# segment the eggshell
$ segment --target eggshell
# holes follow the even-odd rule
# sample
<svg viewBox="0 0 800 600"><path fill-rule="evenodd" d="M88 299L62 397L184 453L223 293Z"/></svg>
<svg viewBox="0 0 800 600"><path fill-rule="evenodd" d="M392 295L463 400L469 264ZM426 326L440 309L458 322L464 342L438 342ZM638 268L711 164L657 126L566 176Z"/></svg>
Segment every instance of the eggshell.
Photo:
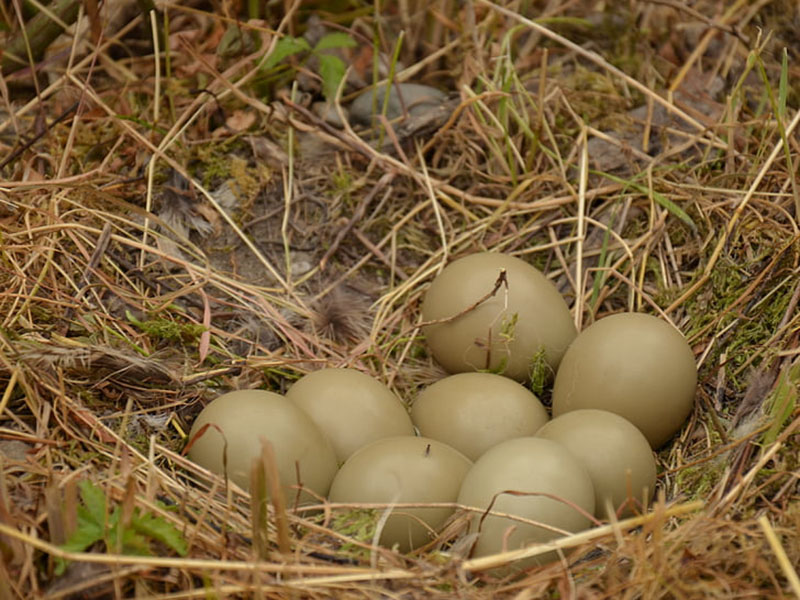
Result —
<svg viewBox="0 0 800 600"><path fill-rule="evenodd" d="M547 412L534 394L517 382L501 376L487 373L461 373L440 379L422 391L414 403L411 411L412 419L422 435L445 442L474 461L491 447L508 439L533 435L548 419Z"/></svg>
<svg viewBox="0 0 800 600"><path fill-rule="evenodd" d="M459 504L482 509L487 509L495 498L492 511L506 513L538 522L557 529L573 533L588 528L591 522L589 518L566 502L571 502L590 515L594 513L594 490L590 476L583 464L561 445L550 440L534 437L524 437L505 441L492 448L479 458L465 476L458 498ZM473 514L470 531L480 531L474 549L474 556L479 557L553 540L565 534L541 526L523 523L504 517L489 515L481 522L481 514ZM514 563L515 570L556 559L558 554L550 553ZM532 495L514 495L502 492L509 491L523 492ZM535 494L550 494L560 499Z"/></svg>
<svg viewBox="0 0 800 600"><path fill-rule="evenodd" d="M463 477L472 464L465 456L445 444L428 438L407 436L382 439L365 446L353 454L340 469L332 483L329 498L332 503L412 503L455 502ZM433 537L431 530L438 530L455 510L448 508L406 508L396 507L388 518L380 536L380 544L386 547L397 545L402 553L428 543Z"/></svg>
<svg viewBox="0 0 800 600"><path fill-rule="evenodd" d="M576 335L576 330L568 307L554 285L538 270L519 258L498 253L486 252L470 255L452 262L434 279L426 293L422 305L422 316L425 321L436 321L456 317L451 320L425 326L424 331L428 345L437 361L450 373L490 370L520 381L529 380L538 353L543 349L546 365L551 374L555 372L563 354ZM502 285L494 295L469 312L460 314L492 291L503 269L506 274L507 285Z"/></svg>
<svg viewBox="0 0 800 600"><path fill-rule="evenodd" d="M297 484L297 468L303 485L322 496L326 495L337 469L335 454L330 444L309 417L298 407L279 394L261 390L240 390L221 395L206 406L200 413L193 424L189 436L191 441L204 425L213 423L193 444L187 454L189 459L214 473L225 475L223 452L227 441L227 474L231 481L245 489L249 489L252 460L261 454L261 437L273 444L280 480L288 505L293 507L298 491L290 487ZM316 502L311 494L303 493L301 503Z"/></svg>
<svg viewBox="0 0 800 600"><path fill-rule="evenodd" d="M407 435L414 436L413 424L402 402L385 385L366 374L353 369L341 368L326 368L308 374L293 384L285 396L306 412L331 442L339 462L344 462L351 454L364 445L382 438Z"/></svg>
<svg viewBox="0 0 800 600"><path fill-rule="evenodd" d="M656 481L656 464L650 445L642 433L626 419L608 411L585 409L562 414L546 424L535 435L562 444L586 467L592 480L595 492L596 516L609 517L607 506L609 501L613 512L625 504L626 509L621 515L629 515L637 502L646 504L652 498Z"/></svg>
<svg viewBox="0 0 800 600"><path fill-rule="evenodd" d="M610 411L627 419L640 429L654 449L661 446L676 433L692 410L697 379L697 372L693 352L680 332L664 321L646 314L624 313L603 318L586 328L574 341L564 356L554 383L553 398L553 417L578 409L598 409Z"/></svg>

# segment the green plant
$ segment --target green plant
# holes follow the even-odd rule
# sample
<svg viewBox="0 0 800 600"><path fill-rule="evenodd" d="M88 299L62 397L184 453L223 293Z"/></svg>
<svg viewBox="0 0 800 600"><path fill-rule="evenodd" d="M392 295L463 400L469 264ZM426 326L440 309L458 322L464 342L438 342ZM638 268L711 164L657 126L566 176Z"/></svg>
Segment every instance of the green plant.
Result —
<svg viewBox="0 0 800 600"><path fill-rule="evenodd" d="M170 342L176 342L191 343L197 340L205 330L204 325L193 323L179 323L166 319L150 319L143 321L138 320L129 310L126 314L130 322L137 326L143 332L155 339Z"/></svg>
<svg viewBox="0 0 800 600"><path fill-rule="evenodd" d="M378 513L377 509L354 509L349 511L335 513L331 524L331 528L341 534L349 537L363 544L371 544L375 535ZM369 553L357 543L344 543L340 549L342 553L357 556L364 556Z"/></svg>
<svg viewBox="0 0 800 600"><path fill-rule="evenodd" d="M322 89L326 100L331 101L335 96L346 69L346 64L341 58L325 51L341 48L354 47L356 43L349 34L341 32L332 32L323 36L313 48L304 38L286 36L279 40L274 49L261 67L262 71L270 71L274 69L285 59L296 54L305 53L306 57L304 62L308 62L312 57L317 59L319 75L322 80Z"/></svg>
<svg viewBox="0 0 800 600"><path fill-rule="evenodd" d="M552 369L547 361L546 351L543 346L530 358L530 384L531 390L538 398L542 397L545 388L548 382L551 381L554 374Z"/></svg>
<svg viewBox="0 0 800 600"><path fill-rule="evenodd" d="M796 362L789 367L782 370L780 374L776 385L766 402L770 425L767 431L762 435L762 441L765 446L774 443L794 412L797 405L798 388L800 384L800 362Z"/></svg>
<svg viewBox="0 0 800 600"><path fill-rule="evenodd" d="M119 505L110 510L109 501L102 489L89 480L83 480L78 485L82 503L77 510L77 527L65 544L60 547L69 552L81 552L98 542L103 542L108 552L118 552L123 554L150 555L152 542L160 542L176 552L181 556L185 556L189 550L181 533L170 523L162 517L143 512L137 507L132 510L129 515L123 515L123 507ZM59 559L56 565L56 574L62 574L66 567L66 561Z"/></svg>

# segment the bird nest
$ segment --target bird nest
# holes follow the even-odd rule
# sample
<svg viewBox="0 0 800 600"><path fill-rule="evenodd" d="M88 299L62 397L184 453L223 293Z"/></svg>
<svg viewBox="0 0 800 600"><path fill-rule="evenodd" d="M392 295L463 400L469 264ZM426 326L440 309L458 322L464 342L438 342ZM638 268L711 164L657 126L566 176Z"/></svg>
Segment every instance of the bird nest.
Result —
<svg viewBox="0 0 800 600"><path fill-rule="evenodd" d="M209 597L340 598L784 598L800 592L796 566L800 561L798 334L800 189L797 182L798 54L792 2L655 2L537 2L259 3L211 5L159 2L151 13L128 1L101 5L65 0L29 13L9 4L3 9L0 132L0 598ZM420 329L419 299L434 275L452 259L486 249L520 256L543 271L564 295L580 328L617 311L658 314L684 332L698 361L699 380L694 411L678 435L658 452L658 490L651 508L639 515L563 538L554 545L471 558L459 515L427 546L407 555L372 544L385 507L366 505L303 512L273 505L204 473L181 454L194 416L217 393L248 387L284 392L301 375L322 366L347 366L372 374L410 404L420 389L445 375L428 354ZM378 80L423 82L447 93L438 105L398 120L378 117L373 128L349 124L345 111L355 91ZM511 576L500 568L555 547L561 559Z"/></svg>

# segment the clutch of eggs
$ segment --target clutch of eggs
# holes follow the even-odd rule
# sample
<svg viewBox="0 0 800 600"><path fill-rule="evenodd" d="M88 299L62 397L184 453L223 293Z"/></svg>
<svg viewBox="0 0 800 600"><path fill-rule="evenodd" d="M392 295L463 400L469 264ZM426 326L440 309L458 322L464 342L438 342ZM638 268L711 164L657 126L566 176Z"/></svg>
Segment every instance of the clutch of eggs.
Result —
<svg viewBox="0 0 800 600"><path fill-rule="evenodd" d="M284 490L290 500L293 486L299 483L334 502L395 504L377 539L382 545L408 551L430 542L454 510L402 507L403 503L451 502L528 519L526 523L495 515L472 519L472 531L478 534L473 552L479 556L552 539L590 526L590 516L626 515L647 505L654 492L656 469L652 451L673 436L691 411L697 378L694 356L683 336L668 323L646 314L620 314L600 319L578 335L567 305L548 278L523 260L496 253L478 253L452 262L433 280L421 304L425 338L434 358L451 374L422 390L409 412L400 398L379 381L354 369L320 369L298 380L285 396L254 390L228 393L211 402L200 414L190 434L189 458L247 489L252 461L261 453L261 438L273 443ZM540 401L525 385L542 368L554 380L552 421ZM515 565L519 568L553 559L553 553Z"/></svg>

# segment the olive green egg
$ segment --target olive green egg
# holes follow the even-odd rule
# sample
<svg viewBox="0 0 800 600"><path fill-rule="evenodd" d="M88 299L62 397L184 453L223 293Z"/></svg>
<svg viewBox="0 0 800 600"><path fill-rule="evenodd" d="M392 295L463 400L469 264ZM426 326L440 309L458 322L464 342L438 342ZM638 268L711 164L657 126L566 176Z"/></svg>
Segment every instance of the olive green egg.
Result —
<svg viewBox="0 0 800 600"><path fill-rule="evenodd" d="M680 428L692 409L697 379L697 371L693 353L684 336L668 323L650 315L634 313L622 313L600 319L581 332L568 349L561 363L555 380L553 394L553 417L580 409L598 409L613 412L625 418L639 428L648 440L652 448L658 448L671 438Z"/></svg>
<svg viewBox="0 0 800 600"><path fill-rule="evenodd" d="M362 372L347 368L326 368L306 374L288 390L286 397L307 413L332 444L339 462L343 462L359 448L381 438L414 434L413 426L407 410L398 397L381 382Z"/></svg>
<svg viewBox="0 0 800 600"><path fill-rule="evenodd" d="M484 252L463 257L446 266L430 285L422 303L422 320L432 323L423 328L427 343L435 359L450 373L485 370L499 373L519 381L527 381L537 369L543 374L542 380L549 380L556 371L562 356L576 335L576 330L568 307L556 288L539 270L521 259L500 253Z"/></svg>
<svg viewBox="0 0 800 600"><path fill-rule="evenodd" d="M405 436L382 439L363 447L354 453L342 466L333 481L329 497L330 501L336 503L455 503L462 481L472 462L456 450L438 441L422 437ZM402 553L423 545L433 539L433 535L455 511L451 508L417 508L395 507L382 528L379 544L390 548L396 545Z"/></svg>
<svg viewBox="0 0 800 600"><path fill-rule="evenodd" d="M536 543L543 543L589 528L595 508L595 496L591 477L582 463L561 445L550 440L536 437L524 437L505 441L490 449L477 460L464 478L457 502L462 505L495 511L538 522L545 526L524 523L505 517L490 515L483 519L481 513L472 513L470 532L479 532L474 548L474 556L479 557L521 548ZM520 569L554 560L558 554L551 552L514 563L513 568ZM502 493L510 491L520 494Z"/></svg>
<svg viewBox="0 0 800 600"><path fill-rule="evenodd" d="M534 394L517 382L502 376L488 373L460 373L443 378L424 389L413 404L411 412L412 419L422 435L444 442L463 453L471 460L475 460L491 447L508 439L533 435L549 419L546 410Z"/></svg>
<svg viewBox="0 0 800 600"><path fill-rule="evenodd" d="M261 438L272 443L280 479L288 506L293 506L297 497L298 474L303 486L322 496L326 495L337 469L337 463L333 448L308 415L281 395L263 390L240 390L221 395L208 404L200 413L194 422L189 435L191 441L204 426L210 425L193 443L187 453L190 460L216 474L225 475L242 489L249 489L251 468L254 459L262 454ZM316 503L312 495L305 493L300 498L301 503ZM227 469L223 460L223 453L227 454Z"/></svg>
<svg viewBox="0 0 800 600"><path fill-rule="evenodd" d="M559 443L572 453L587 469L592 480L595 492L596 517L609 517L607 507L609 503L614 512L621 508L620 516L628 516L636 506L647 505L653 494L656 481L656 464L650 444L638 428L619 415L604 410L584 409L569 412L556 417L536 432L536 436Z"/></svg>

